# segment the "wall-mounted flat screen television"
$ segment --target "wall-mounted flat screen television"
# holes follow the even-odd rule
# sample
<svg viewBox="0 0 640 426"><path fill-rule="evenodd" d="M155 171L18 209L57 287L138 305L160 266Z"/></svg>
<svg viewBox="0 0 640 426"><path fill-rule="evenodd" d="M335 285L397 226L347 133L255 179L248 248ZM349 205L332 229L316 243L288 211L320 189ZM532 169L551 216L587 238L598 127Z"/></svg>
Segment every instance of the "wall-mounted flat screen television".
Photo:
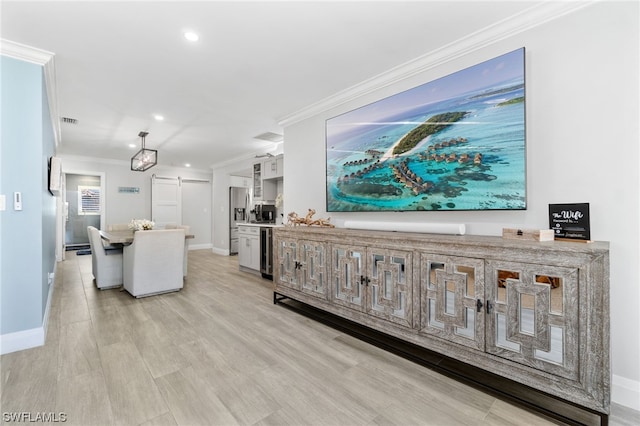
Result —
<svg viewBox="0 0 640 426"><path fill-rule="evenodd" d="M526 209L525 130L525 49L521 48L327 120L326 125L326 185L327 212L370 211L521 210Z"/></svg>

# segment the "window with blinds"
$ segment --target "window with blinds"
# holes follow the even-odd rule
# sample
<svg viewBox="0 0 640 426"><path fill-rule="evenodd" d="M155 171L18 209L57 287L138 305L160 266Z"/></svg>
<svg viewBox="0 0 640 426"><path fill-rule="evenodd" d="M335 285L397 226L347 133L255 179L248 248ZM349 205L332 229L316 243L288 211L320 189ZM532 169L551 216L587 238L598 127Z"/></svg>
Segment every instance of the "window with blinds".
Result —
<svg viewBox="0 0 640 426"><path fill-rule="evenodd" d="M94 186L78 186L78 215L99 215L101 212L101 196L100 187Z"/></svg>

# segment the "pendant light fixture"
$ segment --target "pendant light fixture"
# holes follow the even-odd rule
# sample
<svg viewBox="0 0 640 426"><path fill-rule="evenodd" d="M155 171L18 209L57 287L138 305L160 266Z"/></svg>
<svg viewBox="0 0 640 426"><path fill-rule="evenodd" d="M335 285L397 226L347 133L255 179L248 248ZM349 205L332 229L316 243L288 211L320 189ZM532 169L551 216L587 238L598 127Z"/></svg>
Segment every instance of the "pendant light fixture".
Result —
<svg viewBox="0 0 640 426"><path fill-rule="evenodd" d="M143 172L156 165L157 163L157 150L145 149L145 139L148 134L148 132L141 131L138 136L141 137L142 143L141 151L140 149L131 159L131 170Z"/></svg>

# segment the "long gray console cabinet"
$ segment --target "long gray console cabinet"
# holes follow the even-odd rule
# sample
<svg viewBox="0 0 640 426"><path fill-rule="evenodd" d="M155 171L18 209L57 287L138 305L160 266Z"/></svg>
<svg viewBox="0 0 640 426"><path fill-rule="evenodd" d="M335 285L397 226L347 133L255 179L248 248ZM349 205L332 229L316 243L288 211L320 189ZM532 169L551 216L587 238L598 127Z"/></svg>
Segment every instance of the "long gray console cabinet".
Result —
<svg viewBox="0 0 640 426"><path fill-rule="evenodd" d="M609 247L607 242L538 242L507 240L498 237L445 235L301 227L274 228L274 294L291 298L419 346L439 353L606 415L610 408L609 300Z"/></svg>

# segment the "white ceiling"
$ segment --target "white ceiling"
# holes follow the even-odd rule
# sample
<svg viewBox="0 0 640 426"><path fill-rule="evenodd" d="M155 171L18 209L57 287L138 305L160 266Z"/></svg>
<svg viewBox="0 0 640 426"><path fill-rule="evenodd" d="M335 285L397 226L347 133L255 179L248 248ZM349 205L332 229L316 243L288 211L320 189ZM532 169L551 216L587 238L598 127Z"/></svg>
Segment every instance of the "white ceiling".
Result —
<svg viewBox="0 0 640 426"><path fill-rule="evenodd" d="M0 8L1 19L0 34L3 39L54 52L58 112L60 116L77 119L77 125L61 123L60 154L128 161L140 146L139 131L147 131L146 148L158 149L159 164L182 167L187 162L197 169L208 169L213 165L274 150L275 144L253 138L265 132L283 133L278 124L285 117L359 83L519 13L540 1L353 1L284 2L280 1L219 1L39 2L2 0ZM187 28L200 34L199 42L190 43L182 37ZM163 114L165 121L155 122L153 114Z"/></svg>

